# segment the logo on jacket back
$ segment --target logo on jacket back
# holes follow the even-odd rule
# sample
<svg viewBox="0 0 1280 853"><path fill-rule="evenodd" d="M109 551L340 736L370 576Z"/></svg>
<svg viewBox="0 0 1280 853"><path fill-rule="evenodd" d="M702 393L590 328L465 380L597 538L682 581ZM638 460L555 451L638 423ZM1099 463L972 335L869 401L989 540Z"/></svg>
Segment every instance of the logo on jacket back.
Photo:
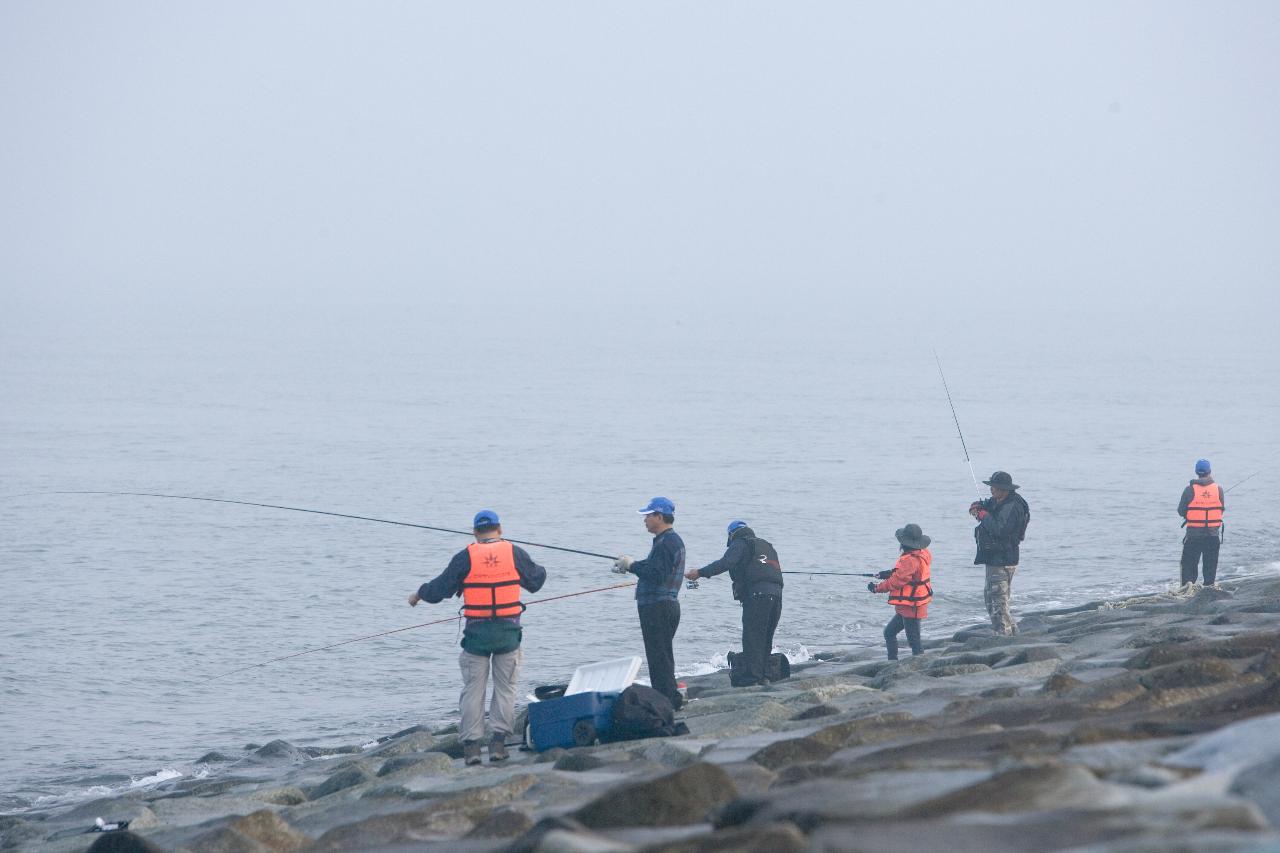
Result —
<svg viewBox="0 0 1280 853"><path fill-rule="evenodd" d="M496 566L499 564L499 560L497 556L491 553L484 555L483 561L486 566L491 568Z"/></svg>

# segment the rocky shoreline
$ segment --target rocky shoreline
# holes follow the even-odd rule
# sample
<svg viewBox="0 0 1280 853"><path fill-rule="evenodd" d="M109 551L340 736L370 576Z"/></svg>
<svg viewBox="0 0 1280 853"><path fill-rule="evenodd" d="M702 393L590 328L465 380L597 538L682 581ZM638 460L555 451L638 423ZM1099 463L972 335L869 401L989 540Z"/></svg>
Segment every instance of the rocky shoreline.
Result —
<svg viewBox="0 0 1280 853"><path fill-rule="evenodd" d="M691 701L682 713L690 735L536 753L514 751L506 764L463 768L456 733L412 728L369 746L317 752L277 741L236 756L206 755L202 760L225 768L209 779L187 779L53 813L0 816L0 849L56 851L161 849L209 853L372 850L529 851L917 851L944 848L950 853L1016 851L1280 851L1280 578L1254 577L1203 589L1028 614L1014 637L1000 637L981 625L926 643L926 654L889 664L879 649L824 655L794 667L791 680L764 687L733 689L724 672L686 679ZM82 834L98 818L131 821L129 833Z"/></svg>

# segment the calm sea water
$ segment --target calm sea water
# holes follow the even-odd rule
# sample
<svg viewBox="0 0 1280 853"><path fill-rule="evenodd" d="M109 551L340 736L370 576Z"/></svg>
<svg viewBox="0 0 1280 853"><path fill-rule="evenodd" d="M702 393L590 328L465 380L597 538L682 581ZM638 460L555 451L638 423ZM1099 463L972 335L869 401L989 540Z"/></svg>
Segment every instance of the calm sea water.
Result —
<svg viewBox="0 0 1280 853"><path fill-rule="evenodd" d="M405 598L467 543L463 537L358 521L229 505L47 492L74 490L147 491L268 502L464 529L478 507L497 508L509 536L605 553L645 554L649 541L636 510L654 493L673 497L692 566L721 555L726 521L741 517L777 546L785 568L864 572L889 567L897 554L893 530L914 520L933 538L936 599L924 633L939 636L985 617L966 507L976 494L930 349L938 341L978 477L1009 469L1034 512L1015 589L1015 611L1164 588L1176 578L1180 536L1174 507L1196 456L1208 455L1226 486L1280 459L1280 412L1272 360L1260 365L1249 341L1224 338L1213 361L1185 346L1043 338L982 344L833 322L766 334L767 325L681 324L650 305L638 319L543 323L509 312L495 319L457 311L186 319L10 327L0 342L3 507L0 530L0 811L29 808L190 773L201 753L282 737L298 743L349 743L456 716L458 629L447 624L354 644L216 680L213 676L270 657L452 615L454 606L408 608ZM599 593L531 607L526 618L524 685L564 681L579 664L643 652L630 590ZM891 610L858 579L788 576L778 647L800 657L820 649L876 645ZM1276 571L1280 545L1274 526L1276 470L1264 472L1230 496L1222 575ZM712 670L738 645L738 613L723 579L683 593L676 665L685 674ZM607 561L530 548L549 571L543 598L617 583Z"/></svg>

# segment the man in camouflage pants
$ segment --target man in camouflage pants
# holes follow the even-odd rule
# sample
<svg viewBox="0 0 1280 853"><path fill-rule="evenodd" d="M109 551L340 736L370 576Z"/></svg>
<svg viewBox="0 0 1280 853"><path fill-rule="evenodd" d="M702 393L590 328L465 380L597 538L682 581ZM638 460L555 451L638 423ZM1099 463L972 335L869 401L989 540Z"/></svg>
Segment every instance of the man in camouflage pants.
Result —
<svg viewBox="0 0 1280 853"><path fill-rule="evenodd" d="M979 522L975 530L977 549L975 564L985 565L984 601L996 634L1011 635L1017 632L1009 607L1011 581L1019 562L1019 546L1029 522L1029 505L1017 492L1019 488L1007 472L997 471L985 482L989 487L993 497L970 504L969 514Z"/></svg>

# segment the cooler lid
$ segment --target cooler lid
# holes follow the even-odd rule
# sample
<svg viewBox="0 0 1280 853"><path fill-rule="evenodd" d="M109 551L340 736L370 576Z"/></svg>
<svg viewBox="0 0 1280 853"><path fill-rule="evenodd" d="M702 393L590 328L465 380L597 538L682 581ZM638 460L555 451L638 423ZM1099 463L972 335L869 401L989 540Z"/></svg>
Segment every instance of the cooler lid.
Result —
<svg viewBox="0 0 1280 853"><path fill-rule="evenodd" d="M565 696L586 692L622 692L635 681L642 662L642 658L633 656L581 666L575 672L565 692Z"/></svg>

